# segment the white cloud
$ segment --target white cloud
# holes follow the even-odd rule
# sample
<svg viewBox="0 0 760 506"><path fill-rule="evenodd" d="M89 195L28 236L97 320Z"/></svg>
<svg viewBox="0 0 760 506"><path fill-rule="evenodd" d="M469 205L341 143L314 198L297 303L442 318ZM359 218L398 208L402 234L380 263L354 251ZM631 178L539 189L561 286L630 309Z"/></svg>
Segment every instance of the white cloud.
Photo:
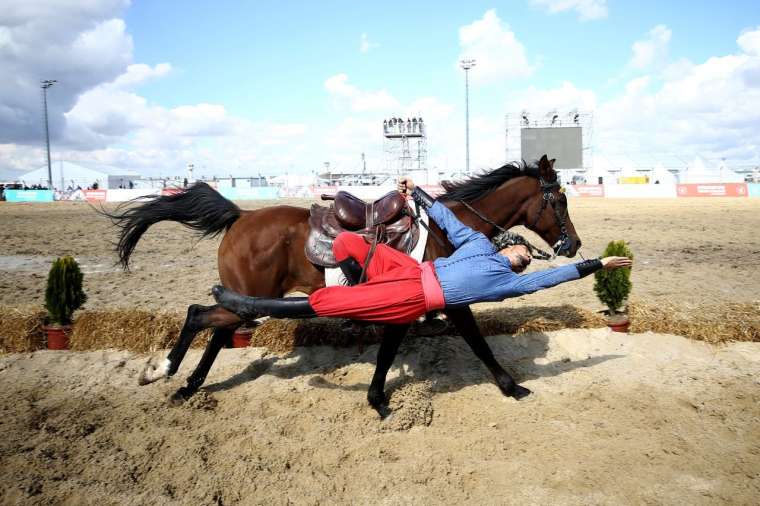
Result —
<svg viewBox="0 0 760 506"><path fill-rule="evenodd" d="M760 26L759 26L751 30L744 31L737 39L737 43L744 52L753 56L760 56Z"/></svg>
<svg viewBox="0 0 760 506"><path fill-rule="evenodd" d="M399 106L398 100L389 94L386 90L372 91L363 91L348 82L348 77L344 72L330 77L324 83L324 87L330 95L338 104L347 103L352 111L357 112L390 110Z"/></svg>
<svg viewBox="0 0 760 506"><path fill-rule="evenodd" d="M633 55L628 66L638 70L643 70L654 66L663 65L667 57L668 45L672 34L670 29L664 25L658 25L649 31L644 39L635 42L632 46Z"/></svg>
<svg viewBox="0 0 760 506"><path fill-rule="evenodd" d="M579 20L584 21L606 18L608 14L606 0L531 0L531 4L544 8L551 14L573 10L577 12Z"/></svg>
<svg viewBox="0 0 760 506"><path fill-rule="evenodd" d="M653 160L665 155L686 160L699 156L710 160L728 159L730 163L758 163L760 159L760 145L757 133L760 129L760 80L755 73L760 67L760 52L755 51L754 41L760 40L760 28L743 33L737 40L739 51L735 54L712 57L701 63L695 64L683 60L664 68L661 74L649 74L629 79L620 95L601 101L592 90L578 88L569 81L553 89L531 88L509 100L506 107L507 111L545 111L552 108L563 110L575 108L594 111L594 153L601 157L624 155L641 160L649 156Z"/></svg>
<svg viewBox="0 0 760 506"><path fill-rule="evenodd" d="M113 81L112 86L119 88L131 88L144 83L149 80L166 76L172 71L172 66L168 63L160 63L154 67L144 64L132 64L128 66L126 72Z"/></svg>
<svg viewBox="0 0 760 506"><path fill-rule="evenodd" d="M51 138L58 141L62 134L64 121L63 114L73 106L81 93L124 72L132 57L132 39L126 32L124 22L119 17L127 4L126 0L110 1L81 1L77 0L35 1L15 2L13 7L4 9L0 22L0 68L5 76L14 76L0 80L0 142L28 144L39 142L42 129L40 122L39 79L55 79L59 82L48 91Z"/></svg>
<svg viewBox="0 0 760 506"><path fill-rule="evenodd" d="M359 48L361 53L367 53L371 50L379 47L380 45L376 43L370 42L367 34L362 32L360 39L360 44Z"/></svg>
<svg viewBox="0 0 760 506"><path fill-rule="evenodd" d="M495 10L491 9L485 12L482 18L459 28L460 57L458 61L462 59L476 59L475 68L470 71L470 78L475 83L486 83L514 78L519 78L531 76L536 66L529 63L524 46L517 38L514 32L497 15Z"/></svg>

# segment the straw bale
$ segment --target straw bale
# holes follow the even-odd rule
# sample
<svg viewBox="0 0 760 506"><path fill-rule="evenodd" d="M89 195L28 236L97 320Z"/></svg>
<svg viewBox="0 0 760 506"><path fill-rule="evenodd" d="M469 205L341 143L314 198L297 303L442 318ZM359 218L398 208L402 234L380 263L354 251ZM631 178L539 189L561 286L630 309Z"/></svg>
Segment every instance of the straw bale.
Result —
<svg viewBox="0 0 760 506"><path fill-rule="evenodd" d="M258 346L265 347L276 353L285 353L291 351L297 346L317 346L321 345L342 346L349 346L359 344L373 344L379 342L381 335L374 332L379 327L359 325L347 330L342 328L346 320L321 318L306 320L269 319L254 328L251 337L251 346Z"/></svg>
<svg viewBox="0 0 760 506"><path fill-rule="evenodd" d="M747 341L760 342L760 300L752 303L705 304L697 305L682 303L677 304L671 303L646 304L641 302L631 302L628 307L628 312L631 323L631 332L642 332L647 331L680 335L686 337L711 343L721 343L731 341Z"/></svg>
<svg viewBox="0 0 760 506"><path fill-rule="evenodd" d="M543 307L537 306L516 307L512 308L506 307L481 310L475 313L479 328L484 335L511 334L518 334L528 332L541 332L557 330L565 328L597 328L606 326L604 318L600 315L588 310L569 305Z"/></svg>
<svg viewBox="0 0 760 506"><path fill-rule="evenodd" d="M139 352L150 352L171 347L178 337L184 320L182 315L170 312L159 312L131 309L117 309L100 311L83 311L77 314L70 339L71 350L87 350L111 348L124 349ZM204 347L210 332L206 331L194 339L193 347Z"/></svg>
<svg viewBox="0 0 760 506"><path fill-rule="evenodd" d="M14 307L2 305L0 309L0 352L5 353L27 352L45 348L44 334L42 330L46 313L42 306L30 306Z"/></svg>

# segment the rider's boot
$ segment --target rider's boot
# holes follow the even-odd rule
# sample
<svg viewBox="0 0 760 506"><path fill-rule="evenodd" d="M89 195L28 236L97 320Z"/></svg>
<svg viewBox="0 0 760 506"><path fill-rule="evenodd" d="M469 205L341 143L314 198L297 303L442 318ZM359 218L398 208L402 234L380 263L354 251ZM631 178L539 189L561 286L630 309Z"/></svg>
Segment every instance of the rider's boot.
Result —
<svg viewBox="0 0 760 506"><path fill-rule="evenodd" d="M217 302L226 309L235 313L246 320L252 320L264 316L270 316L276 318L311 318L317 316L314 310L309 303L308 297L270 298L251 297L242 295L216 284L212 289L212 293Z"/></svg>
<svg viewBox="0 0 760 506"><path fill-rule="evenodd" d="M349 286L353 286L359 284L359 283L363 269L356 259L350 256L345 259L337 263L347 281Z"/></svg>

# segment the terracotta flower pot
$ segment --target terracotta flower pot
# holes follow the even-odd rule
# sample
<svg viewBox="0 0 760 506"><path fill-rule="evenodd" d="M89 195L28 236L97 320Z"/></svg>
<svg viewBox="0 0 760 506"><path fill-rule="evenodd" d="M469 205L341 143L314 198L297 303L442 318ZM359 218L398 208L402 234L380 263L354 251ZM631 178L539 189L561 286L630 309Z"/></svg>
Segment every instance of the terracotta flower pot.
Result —
<svg viewBox="0 0 760 506"><path fill-rule="evenodd" d="M71 326L67 325L63 326L54 325L56 326L44 326L44 331L46 336L47 348L51 350L69 350L69 335L71 331Z"/></svg>
<svg viewBox="0 0 760 506"><path fill-rule="evenodd" d="M244 328L240 328L235 331L232 337L232 348L245 348L250 346L252 331L251 329Z"/></svg>
<svg viewBox="0 0 760 506"><path fill-rule="evenodd" d="M630 326L630 321L625 313L617 313L613 315L607 315L607 325L612 331L616 332L620 332L627 333Z"/></svg>

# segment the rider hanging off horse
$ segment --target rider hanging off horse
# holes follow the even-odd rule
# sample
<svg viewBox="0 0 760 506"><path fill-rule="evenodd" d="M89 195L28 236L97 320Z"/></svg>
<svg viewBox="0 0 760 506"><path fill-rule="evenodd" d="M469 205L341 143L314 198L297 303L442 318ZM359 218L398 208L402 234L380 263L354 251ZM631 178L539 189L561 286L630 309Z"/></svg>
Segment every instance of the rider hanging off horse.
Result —
<svg viewBox="0 0 760 506"><path fill-rule="evenodd" d="M214 359L235 330L246 321L266 315L290 318L329 316L383 323L385 327L367 400L383 417L389 413L384 390L386 376L410 323L432 309L444 312L489 371L503 394L519 399L530 394L500 366L479 330L468 305L475 302L500 300L529 293L582 277L600 269L631 267L630 259L618 257L595 259L521 275L532 259L560 255L573 257L581 243L576 233L552 163L545 155L535 164L508 164L487 173L444 186L445 192L435 200L406 177L399 179L398 191L426 211L432 220L422 264L385 244L377 244L379 227L374 227L372 234L338 233L329 252L351 286L325 286L325 270L314 262L314 248L306 248L313 240L315 222L338 223L321 208L309 210L291 206L275 206L245 212L202 182L176 195L152 197L139 205L109 215L122 230L117 248L122 265L127 269L132 252L143 233L156 221L176 221L209 237L227 231L219 249L218 260L221 285L211 291L219 303L211 306L191 305L180 336L167 358L158 366L149 364L139 380L142 385L175 374L196 334L207 327L215 330L196 369L171 399L179 403L193 395L203 383ZM543 252L507 229L523 224L553 246L553 255ZM366 226L384 216L371 206L367 206ZM286 292L306 292L310 297L281 299ZM365 238L374 235L371 245Z"/></svg>

